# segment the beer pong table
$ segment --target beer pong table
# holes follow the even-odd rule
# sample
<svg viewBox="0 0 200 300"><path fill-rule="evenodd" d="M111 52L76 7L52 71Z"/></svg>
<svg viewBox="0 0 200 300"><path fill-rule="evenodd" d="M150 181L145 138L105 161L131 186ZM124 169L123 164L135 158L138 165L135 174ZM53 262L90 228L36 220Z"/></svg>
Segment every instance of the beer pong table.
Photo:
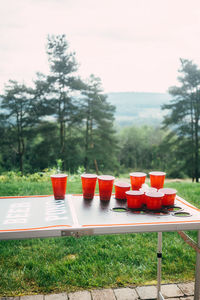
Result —
<svg viewBox="0 0 200 300"><path fill-rule="evenodd" d="M129 233L158 232L158 243L157 256L158 260L157 273L157 299L164 299L161 292L161 271L162 249L162 232L171 231L177 231L185 241L196 250L196 262L194 299L199 300L200 292L200 209L198 209L183 199L177 196L174 204L179 207L177 212L171 211L167 214L163 213L134 212L126 209L126 203L115 199L113 194L110 201L106 202L101 202L96 194L93 200L84 200L82 195L66 195L65 200L54 200L54 196L38 196L16 197L0 197L0 240L16 239L37 238L65 236L73 236L78 237L86 235L118 234ZM192 240L183 232L185 230L198 230L198 240L197 244Z"/></svg>

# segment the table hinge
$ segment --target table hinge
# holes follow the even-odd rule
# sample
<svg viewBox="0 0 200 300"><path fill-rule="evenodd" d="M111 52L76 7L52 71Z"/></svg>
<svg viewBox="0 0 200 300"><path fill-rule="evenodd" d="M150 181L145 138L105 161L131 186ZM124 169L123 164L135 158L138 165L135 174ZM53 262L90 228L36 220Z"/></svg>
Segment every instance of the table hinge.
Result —
<svg viewBox="0 0 200 300"><path fill-rule="evenodd" d="M93 234L93 230L92 229L89 229L85 230L80 230L82 231L74 230L73 231L67 230L62 230L61 232L61 236L72 236L78 238L85 235L91 235Z"/></svg>

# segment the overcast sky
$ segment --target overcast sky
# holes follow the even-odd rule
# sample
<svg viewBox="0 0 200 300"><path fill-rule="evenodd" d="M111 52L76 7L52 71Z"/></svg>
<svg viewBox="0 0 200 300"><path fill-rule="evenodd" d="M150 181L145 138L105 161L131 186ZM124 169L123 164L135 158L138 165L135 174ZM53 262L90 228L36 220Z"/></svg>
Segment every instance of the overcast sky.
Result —
<svg viewBox="0 0 200 300"><path fill-rule="evenodd" d="M71 50L76 52L76 57L80 65L79 73L84 79L92 73L101 78L105 92L116 91L127 91L166 92L169 86L176 84L177 72L180 65L179 58L187 58L192 60L200 66L200 0L195 0L0 0L0 91L9 79L15 79L29 84L34 78L37 71L48 73L48 62L45 47L48 34L66 34Z"/></svg>

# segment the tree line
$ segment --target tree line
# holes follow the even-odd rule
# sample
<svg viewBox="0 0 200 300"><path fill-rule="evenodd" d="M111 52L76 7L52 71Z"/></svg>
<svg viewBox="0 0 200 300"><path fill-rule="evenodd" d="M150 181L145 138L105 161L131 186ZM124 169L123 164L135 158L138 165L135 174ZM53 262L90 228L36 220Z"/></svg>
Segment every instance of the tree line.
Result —
<svg viewBox="0 0 200 300"><path fill-rule="evenodd" d="M26 171L31 172L53 166L58 158L63 161L63 168L74 172L80 165L84 165L86 170L91 169L94 167L97 173L103 167L106 161L107 167L115 165L114 156L116 145L116 139L113 126L115 107L109 104L103 92L100 78L91 75L87 80L83 81L77 74L77 63L75 57L75 53L69 52L69 46L64 35L49 36L47 43L47 52L50 70L48 75L37 73L33 88L29 87L16 81L10 80L6 86L4 94L1 97L1 148L1 167L4 169L12 169L19 168L22 174Z"/></svg>
<svg viewBox="0 0 200 300"><path fill-rule="evenodd" d="M198 182L199 178L199 148L200 88L200 68L190 60L180 59L181 66L178 86L170 87L169 92L172 97L171 102L161 107L167 112L162 125L158 128L147 126L140 127L132 126L117 130L114 121L115 107L108 102L103 90L100 78L93 75L83 81L78 75L78 65L74 53L70 51L65 35L48 36L47 43L47 53L49 64L49 74L37 73L33 88L13 80L9 80L1 97L0 132L0 171L13 170L20 170L21 174L28 172L31 173L55 166L56 160L61 159L63 163L63 169L73 173L82 165L86 171L104 172L109 171L118 174L132 170L165 170L172 177L191 177Z"/></svg>
<svg viewBox="0 0 200 300"><path fill-rule="evenodd" d="M200 69L192 60L184 59L180 59L180 65L178 80L178 85L170 87L168 91L171 96L171 100L170 103L163 105L162 109L166 111L166 115L160 128L150 129L149 127L134 130L130 128L126 130L124 137L123 151L121 153L121 158L127 167L128 166L134 165L135 167L143 165L143 168L165 170L170 177L190 177L194 181L199 182L200 159L199 161L200 141L199 142L200 133Z"/></svg>

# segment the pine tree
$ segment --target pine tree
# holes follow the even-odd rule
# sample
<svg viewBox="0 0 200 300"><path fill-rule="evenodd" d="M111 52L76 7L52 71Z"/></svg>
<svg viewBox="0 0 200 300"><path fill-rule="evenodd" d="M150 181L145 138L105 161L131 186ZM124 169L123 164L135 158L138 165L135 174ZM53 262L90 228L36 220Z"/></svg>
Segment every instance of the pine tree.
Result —
<svg viewBox="0 0 200 300"><path fill-rule="evenodd" d="M163 109L167 109L170 113L165 117L164 124L167 127L171 127L173 132L177 137L175 140L179 146L179 150L184 158L185 163L185 167L193 178L198 182L199 180L199 131L200 109L200 70L196 64L189 60L181 59L181 68L179 71L181 75L178 79L180 83L180 86L174 86L169 89L169 93L173 96L171 103L163 106Z"/></svg>
<svg viewBox="0 0 200 300"><path fill-rule="evenodd" d="M48 36L47 52L50 66L50 74L47 79L49 87L48 90L48 97L52 99L49 100L52 110L53 115L58 123L59 129L59 143L60 147L59 151L60 153L60 157L64 162L64 167L66 167L66 162L68 158L66 141L67 141L67 133L70 138L73 125L79 121L80 114L78 108L78 103L75 97L73 97L73 91L79 91L83 86L82 81L74 74L77 70L77 63L75 59L75 53L69 51L69 46L66 40L65 35L59 35L57 36Z"/></svg>
<svg viewBox="0 0 200 300"><path fill-rule="evenodd" d="M98 175L99 169L103 170L108 169L113 169L119 165L116 160L117 142L115 135L115 131L113 126L114 118L115 107L109 104L106 99L107 97L102 92L101 79L92 75L91 75L87 83L87 89L81 93L84 95L82 106L83 118L85 125L85 151L84 166L86 170L95 168Z"/></svg>
<svg viewBox="0 0 200 300"><path fill-rule="evenodd" d="M33 93L32 89L27 87L23 84L20 84L16 81L10 80L7 86L6 86L4 95L2 95L2 99L1 108L3 110L2 117L4 118L5 124L4 123L7 133L7 145L9 144L12 150L16 154L20 169L22 176L24 171L24 156L26 148L26 139L29 133L29 131L34 125L36 120L35 115L35 103L33 100Z"/></svg>

